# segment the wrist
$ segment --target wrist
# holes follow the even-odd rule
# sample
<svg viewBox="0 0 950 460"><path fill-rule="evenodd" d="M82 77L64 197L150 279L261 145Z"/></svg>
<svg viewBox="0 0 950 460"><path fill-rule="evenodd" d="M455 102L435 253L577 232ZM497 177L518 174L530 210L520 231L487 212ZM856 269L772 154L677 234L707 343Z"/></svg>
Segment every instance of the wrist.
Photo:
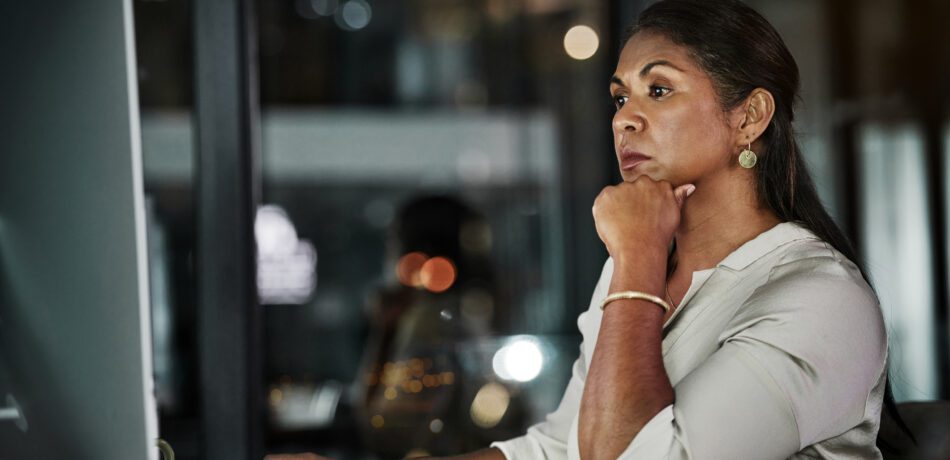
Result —
<svg viewBox="0 0 950 460"><path fill-rule="evenodd" d="M665 298L666 274L664 267L658 269L649 271L621 271L615 270L606 294L611 294L624 291L637 291L654 295L661 298Z"/></svg>
<svg viewBox="0 0 950 460"><path fill-rule="evenodd" d="M610 254L613 261L614 273L620 271L625 272L644 269L650 271L659 270L665 274L667 264L669 256L669 250L668 246L653 245L649 246L644 245L639 247L620 250Z"/></svg>

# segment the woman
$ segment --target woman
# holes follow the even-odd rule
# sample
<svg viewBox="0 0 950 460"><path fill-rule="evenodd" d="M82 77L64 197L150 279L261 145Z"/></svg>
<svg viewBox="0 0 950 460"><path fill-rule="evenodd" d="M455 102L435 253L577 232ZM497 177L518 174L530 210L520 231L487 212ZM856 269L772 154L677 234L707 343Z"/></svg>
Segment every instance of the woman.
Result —
<svg viewBox="0 0 950 460"><path fill-rule="evenodd" d="M585 341L560 407L523 436L466 456L471 459L534 459L693 458L702 459L881 458L876 439L886 388L887 340L880 308L848 242L821 205L794 137L792 123L799 82L797 65L778 34L763 17L737 0L664 0L646 9L629 32L609 88L617 109L613 121L614 146L624 182L604 189L593 204L596 228L610 255L587 311L577 320Z"/></svg>
<svg viewBox="0 0 950 460"><path fill-rule="evenodd" d="M624 183L604 189L592 207L597 230L610 255L588 311L577 320L585 341L560 407L522 437L498 444L478 456L515 459L552 458L695 458L700 459L881 458L876 439L886 387L887 336L877 299L857 264L850 245L820 203L793 135L793 106L799 85L797 65L776 31L755 11L736 0L671 0L658 2L643 12L629 34L609 87L617 108L613 121L614 144Z"/></svg>

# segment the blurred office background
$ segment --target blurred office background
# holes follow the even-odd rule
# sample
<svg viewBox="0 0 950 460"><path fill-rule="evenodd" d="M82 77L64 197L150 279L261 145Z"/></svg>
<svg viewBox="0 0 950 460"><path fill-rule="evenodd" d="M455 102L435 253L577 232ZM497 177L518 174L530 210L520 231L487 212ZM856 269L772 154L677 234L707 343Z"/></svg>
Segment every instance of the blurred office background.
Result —
<svg viewBox="0 0 950 460"><path fill-rule="evenodd" d="M257 458L268 452L314 451L340 459L376 459L459 453L518 435L556 406L579 348L576 316L586 308L606 254L594 230L589 207L602 186L618 181L609 125L613 110L607 89L624 28L648 2L611 0L133 0L144 167L154 374L160 436L171 443L180 459ZM799 63L803 87L798 123L800 139L826 205L862 250L881 299L890 332L892 381L898 401L950 399L947 244L950 50L948 3L936 0L750 0L779 29Z"/></svg>

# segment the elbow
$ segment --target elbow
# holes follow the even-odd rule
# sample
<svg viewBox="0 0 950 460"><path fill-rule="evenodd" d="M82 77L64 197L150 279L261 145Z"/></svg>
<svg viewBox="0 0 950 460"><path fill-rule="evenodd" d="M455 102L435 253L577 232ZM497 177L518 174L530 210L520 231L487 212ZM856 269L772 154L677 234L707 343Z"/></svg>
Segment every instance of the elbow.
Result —
<svg viewBox="0 0 950 460"><path fill-rule="evenodd" d="M585 445L579 445L580 459L585 460L613 460L618 458L621 452L614 452L595 443L594 445L583 446Z"/></svg>
<svg viewBox="0 0 950 460"><path fill-rule="evenodd" d="M587 460L592 459L608 458L609 454L605 451L609 443L603 441L604 436L609 436L610 432L609 427L614 424L611 416L593 408L591 404L584 404L589 401L582 401L578 417L578 446L581 459Z"/></svg>
<svg viewBox="0 0 950 460"><path fill-rule="evenodd" d="M622 454L651 419L675 401L671 390L669 397L660 397L653 400L649 403L625 412L619 410L615 407L607 407L596 405L586 406L582 403L580 410L578 424L578 446L581 460L616 459ZM601 410L591 410L595 406Z"/></svg>
<svg viewBox="0 0 950 460"><path fill-rule="evenodd" d="M578 447L581 459L585 460L608 459L616 459L622 452L624 447L632 440L636 433L628 430L632 427L629 419L625 420L621 411L613 411L608 408L599 406L595 409L592 405L586 405L582 404L578 421Z"/></svg>
<svg viewBox="0 0 950 460"><path fill-rule="evenodd" d="M580 458L584 460L606 459L617 458L618 454L611 455L611 453L607 448L606 443L600 441L596 439L588 433L587 435L583 434L583 428L579 427L579 441L578 445Z"/></svg>

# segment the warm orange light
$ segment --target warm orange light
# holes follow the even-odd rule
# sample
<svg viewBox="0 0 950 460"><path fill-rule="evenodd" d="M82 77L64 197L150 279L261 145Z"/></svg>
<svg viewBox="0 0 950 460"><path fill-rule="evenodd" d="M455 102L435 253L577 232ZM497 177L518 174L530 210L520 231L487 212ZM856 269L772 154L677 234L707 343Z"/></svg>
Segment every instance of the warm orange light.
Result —
<svg viewBox="0 0 950 460"><path fill-rule="evenodd" d="M450 288L456 279L456 270L454 265L449 259L442 257L435 257L426 261L422 266L420 272L420 279L424 287L428 290L436 293L443 292Z"/></svg>
<svg viewBox="0 0 950 460"><path fill-rule="evenodd" d="M429 458L430 453L425 450L420 448L416 448L409 451L404 457L404 459Z"/></svg>
<svg viewBox="0 0 950 460"><path fill-rule="evenodd" d="M399 280L402 284L407 286L420 288L424 286L421 279L421 269L428 260L428 256L421 252L411 252L402 256L399 261L396 268L396 273Z"/></svg>
<svg viewBox="0 0 950 460"><path fill-rule="evenodd" d="M450 385L454 383L454 377L455 377L453 372L442 372L440 375L440 379L443 384Z"/></svg>

